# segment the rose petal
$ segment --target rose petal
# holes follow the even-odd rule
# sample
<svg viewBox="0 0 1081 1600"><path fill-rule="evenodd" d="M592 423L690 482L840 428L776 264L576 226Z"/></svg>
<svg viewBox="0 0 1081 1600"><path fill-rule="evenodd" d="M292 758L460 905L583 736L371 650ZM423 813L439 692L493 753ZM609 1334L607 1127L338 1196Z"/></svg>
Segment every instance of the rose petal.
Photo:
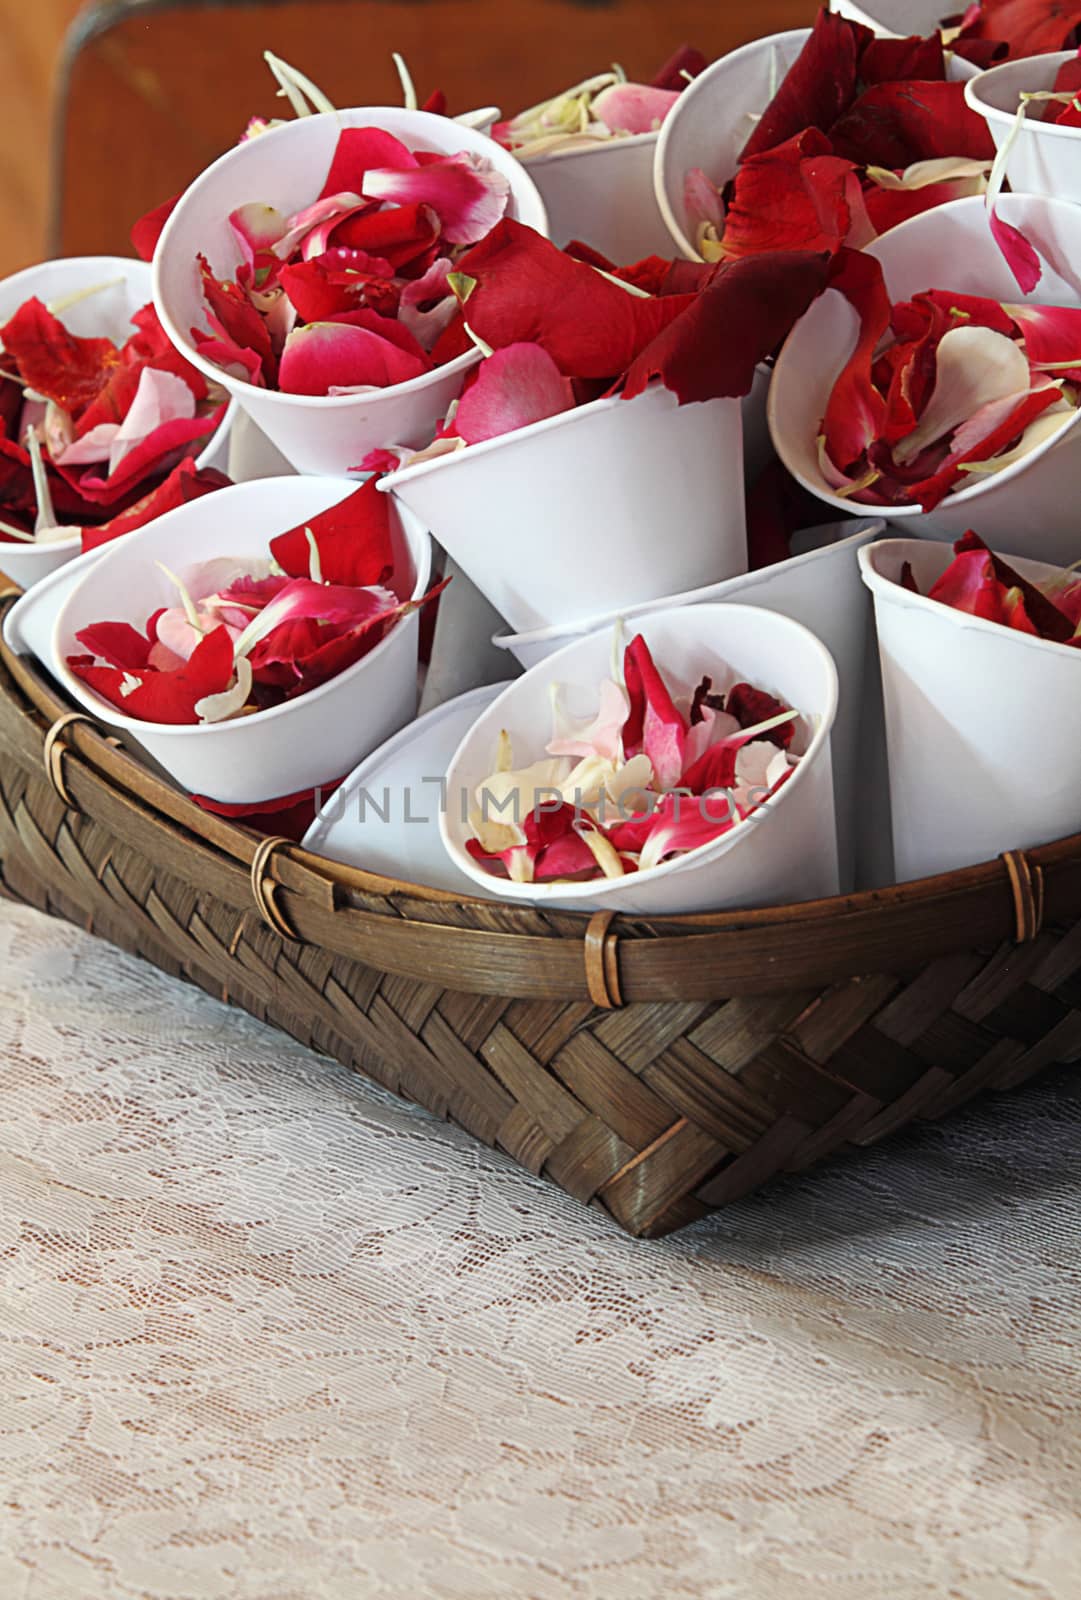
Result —
<svg viewBox="0 0 1081 1600"><path fill-rule="evenodd" d="M420 376L428 369L426 364L369 328L334 322L322 322L295 329L288 337L280 362L279 385L281 392L325 396L332 387L387 387Z"/></svg>
<svg viewBox="0 0 1081 1600"><path fill-rule="evenodd" d="M572 384L561 375L551 356L540 345L519 343L498 350L481 364L475 380L461 396L455 413L453 427L456 434L470 444L498 436L574 408L575 402Z"/></svg>
<svg viewBox="0 0 1081 1600"><path fill-rule="evenodd" d="M178 418L164 422L143 438L133 443L116 468L105 479L84 471L78 478L76 486L80 494L98 506L116 505L122 496L136 490L143 479L154 473L167 472L198 441L207 439L219 427L227 408L224 403L210 415L188 419ZM69 476L66 469L62 469L65 476Z"/></svg>
<svg viewBox="0 0 1081 1600"><path fill-rule="evenodd" d="M812 128L741 164L734 181L721 236L721 250L726 259L776 250L836 251L846 241L858 247L867 237L862 192L853 163L832 155L829 140Z"/></svg>
<svg viewBox="0 0 1081 1600"><path fill-rule="evenodd" d="M625 649L623 667L630 709L623 732L624 749L627 756L635 755L641 750L650 760L657 784L662 790L671 788L678 783L684 764L687 725L675 705L642 635L637 635Z"/></svg>
<svg viewBox="0 0 1081 1600"><path fill-rule="evenodd" d="M992 161L996 151L986 120L966 105L963 83L914 81L877 84L861 95L848 112L827 130L836 153L858 163L901 170L916 162L942 157L962 157Z"/></svg>
<svg viewBox="0 0 1081 1600"><path fill-rule="evenodd" d="M830 11L819 10L811 34L753 131L742 152L741 161L766 151L812 127L826 134L855 98L860 56L874 38L869 30Z"/></svg>
<svg viewBox="0 0 1081 1600"><path fill-rule="evenodd" d="M846 474L859 462L872 442L881 436L887 417L886 403L872 381L872 363L878 343L890 325L891 307L880 264L872 257L844 249L837 258L831 277L831 286L847 298L861 320L856 346L831 391L822 428L826 449L835 468Z"/></svg>
<svg viewBox="0 0 1081 1600"><path fill-rule="evenodd" d="M439 337L450 324L458 310L458 303L451 291L447 280L452 268L451 260L446 256L437 258L421 277L406 284L401 293L398 312L399 319L424 349L430 351Z"/></svg>
<svg viewBox="0 0 1081 1600"><path fill-rule="evenodd" d="M613 132L633 135L652 132L659 127L679 97L679 89L665 89L632 83L622 83L608 87L592 99L591 115L601 121Z"/></svg>
<svg viewBox="0 0 1081 1600"><path fill-rule="evenodd" d="M361 194L364 177L369 169L408 169L417 166L416 156L391 134L380 128L345 128L339 135L334 156L320 198L346 191Z"/></svg>
<svg viewBox="0 0 1081 1600"><path fill-rule="evenodd" d="M962 326L943 334L936 351L936 381L915 429L894 446L894 459L903 466L914 460L924 448L952 433L986 406L1010 396L1024 397L1030 386L1029 364L1017 341L982 327Z"/></svg>
<svg viewBox="0 0 1081 1600"><path fill-rule="evenodd" d="M750 392L759 363L774 352L827 283L830 268L828 255L792 251L768 253L743 260L720 263L700 293L688 297L668 296L653 304L682 306L682 314L654 337L629 366L621 394L631 400L656 378L684 403L722 397L740 397Z"/></svg>
<svg viewBox="0 0 1081 1600"><path fill-rule="evenodd" d="M626 689L609 678L601 682L598 710L593 717L574 719L565 712L558 697L553 695L553 735L546 748L549 755L595 756L612 763L622 760L623 751L621 731L631 709Z"/></svg>
<svg viewBox="0 0 1081 1600"><path fill-rule="evenodd" d="M489 164L464 154L431 162L415 170L377 169L366 171L364 179L365 196L399 204L426 204L440 217L442 237L452 244L473 244L484 238L504 215L510 192L509 180Z"/></svg>
<svg viewBox="0 0 1081 1600"><path fill-rule="evenodd" d="M272 540L269 547L276 562L290 576L300 578L310 577L311 554L309 533L316 543L322 579L329 584L368 587L386 584L392 575L394 559L390 528L391 507L389 496L379 491L374 477L364 483L342 501Z"/></svg>
<svg viewBox="0 0 1081 1600"><path fill-rule="evenodd" d="M180 192L144 214L131 228L130 239L137 256L144 261L152 260L160 235L181 197Z"/></svg>
<svg viewBox="0 0 1081 1600"><path fill-rule="evenodd" d="M199 722L195 704L206 696L223 692L232 682L234 671L233 643L227 630L220 626L202 639L187 662L175 670L163 671L146 668L138 670L96 665L92 657L68 656L68 666L79 678L126 715L148 721L167 724L185 724Z"/></svg>
<svg viewBox="0 0 1081 1600"><path fill-rule="evenodd" d="M25 301L0 330L5 364L17 363L19 374L25 386L54 401L75 419L96 398L120 362L120 351L109 338L82 338L71 333L37 297Z"/></svg>

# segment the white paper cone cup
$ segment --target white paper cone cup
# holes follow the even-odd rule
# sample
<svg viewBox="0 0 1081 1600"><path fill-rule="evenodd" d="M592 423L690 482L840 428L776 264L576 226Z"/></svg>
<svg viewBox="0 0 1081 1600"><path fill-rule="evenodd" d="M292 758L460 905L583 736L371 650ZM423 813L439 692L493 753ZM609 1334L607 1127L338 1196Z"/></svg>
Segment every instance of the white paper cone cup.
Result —
<svg viewBox="0 0 1081 1600"><path fill-rule="evenodd" d="M1012 146L1007 163L1007 174L1012 190L1081 203L1081 129L1040 120L1047 103L1031 103L1026 119ZM1062 65L1075 58L1076 52L1063 52L1011 61L978 74L966 84L965 97L970 108L985 118L997 149L1002 147L1011 133L1022 93L1051 90Z"/></svg>
<svg viewBox="0 0 1081 1600"><path fill-rule="evenodd" d="M655 198L653 182L654 155L659 135L654 131L523 158L522 163L537 186L547 211L551 239L561 247L574 240L585 242L619 265L627 265L652 254L671 255L671 240Z"/></svg>
<svg viewBox="0 0 1081 1600"><path fill-rule="evenodd" d="M859 574L856 553L886 529L882 519L863 519L826 525L801 535L807 551L786 561L694 591L667 597L661 603L666 610L706 603L750 605L777 612L805 626L827 647L836 665L839 685L838 711L831 735L841 886L846 891L854 881L854 831L856 774L866 764L858 758L858 744L870 608ZM497 635L492 643L510 653L527 671L577 638L613 626L620 616L629 629L636 626L636 616L657 608L653 604L599 615L582 622L516 635Z"/></svg>
<svg viewBox="0 0 1081 1600"><path fill-rule="evenodd" d="M90 624L108 620L128 621L141 631L154 610L177 603L176 589L155 562L162 561L182 578L197 563L220 556L267 556L270 539L339 502L357 487L350 481L288 476L235 486L175 510L111 547L90 567L63 606L55 624L52 649L61 683L78 702L103 723L126 730L185 790L226 803L245 804L285 796L338 778L416 714L418 614L400 621L372 651L341 674L303 696L254 715L210 725L163 725L125 716L76 677L65 665L67 656L84 652L75 635ZM404 513L396 533L395 586L417 598L429 587L430 539L414 518Z"/></svg>
<svg viewBox="0 0 1081 1600"><path fill-rule="evenodd" d="M369 450L396 442L423 447L459 391L465 371L480 358L472 352L410 381L356 395L331 397L287 394L258 387L225 372L196 352L190 329L207 326L197 259L202 252L218 275L232 278L243 256L228 221L229 213L248 202L264 202L290 216L314 201L328 171L342 129L371 126L387 130L411 148L452 154L463 150L484 157L511 182L508 214L546 234L547 217L535 184L518 161L484 134L433 113L370 106L302 118L237 145L209 167L183 195L161 235L153 264L154 299L161 319L174 343L195 366L230 390L244 410L300 473L340 475L357 466Z"/></svg>
<svg viewBox="0 0 1081 1600"><path fill-rule="evenodd" d="M1075 490L1081 468L1081 411L1076 411L1061 432L1011 465L947 496L933 512L924 514L918 506L873 508L835 494L827 485L818 466L816 442L831 390L855 345L859 323L854 311L836 290L827 290L795 327L777 359L767 407L776 453L797 480L835 510L879 515L910 536L954 540L971 527L995 550L1066 565L1080 553ZM999 214L1029 237L1045 257L1044 275L1035 295L1024 297L990 234L982 198L962 199L908 220L868 247L867 253L880 259L893 303L934 287L1006 301L1081 306L1081 208L1050 198L1014 194L999 199Z"/></svg>
<svg viewBox="0 0 1081 1600"><path fill-rule="evenodd" d="M35 296L47 305L99 284L111 285L59 312L64 327L79 337L108 337L119 346L135 331L130 317L151 301L151 269L149 264L132 258L98 256L61 258L34 265L0 281L0 325L5 324L26 301ZM12 540L0 540L0 569L25 591L82 553L80 536L38 545ZM230 403L221 423L198 458L198 466L223 469L236 407Z"/></svg>
<svg viewBox="0 0 1081 1600"><path fill-rule="evenodd" d="M859 553L864 580L873 593L883 684L897 881L905 881L989 860L1006 850L1031 847L1081 831L1081 649L1041 640L971 616L924 597L954 557L948 544L890 539ZM1020 559L1014 564L1022 576L1038 583L1058 569ZM898 582L904 561L910 562L921 595L903 589Z"/></svg>
<svg viewBox="0 0 1081 1600"><path fill-rule="evenodd" d="M737 399L678 405L670 391L656 385L633 400L602 399L498 437L385 476L380 485L412 510L516 632L568 621L718 580L747 568L741 449L741 409Z"/></svg>
<svg viewBox="0 0 1081 1600"><path fill-rule="evenodd" d="M476 789L490 775L500 730L510 734L516 767L541 758L551 729L550 685L563 685L563 702L571 716L595 712L600 682L611 674L613 635L608 627L572 643L516 681L482 714L456 751L447 770L447 806L440 819L443 838L454 864L490 892L493 882L505 898L567 909L673 914L792 902L834 895L839 887L829 738L837 707L837 675L830 653L807 629L775 613L748 606L707 605L651 613L635 620L634 631L643 634L668 686L678 698L708 673L719 690L744 679L799 708L813 732L802 761L777 794L729 835L639 875L560 885L515 884L494 878L474 862L464 846L471 833L466 817Z"/></svg>

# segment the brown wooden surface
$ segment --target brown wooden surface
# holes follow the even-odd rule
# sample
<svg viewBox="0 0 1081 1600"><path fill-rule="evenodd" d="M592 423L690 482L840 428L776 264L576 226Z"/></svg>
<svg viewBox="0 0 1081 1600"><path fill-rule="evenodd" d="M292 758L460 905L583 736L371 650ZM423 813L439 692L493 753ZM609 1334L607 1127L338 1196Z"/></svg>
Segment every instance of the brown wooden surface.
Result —
<svg viewBox="0 0 1081 1600"><path fill-rule="evenodd" d="M122 2L86 7L72 41L60 86L52 244L61 254L124 250L131 220L185 184L240 134L250 114L272 115L282 106L260 54L268 47L311 75L338 105L399 102L399 86L389 53L396 48L407 58L422 99L437 86L449 93L452 111L497 102L509 113L619 60L631 75L649 75L685 40L714 57L754 36L811 21L815 0L766 0L719 4L714 0L617 0L611 5L583 5L564 0L318 0L302 4L126 4Z"/></svg>
<svg viewBox="0 0 1081 1600"><path fill-rule="evenodd" d="M4 108L5 136L0 145L0 276L41 258L45 250L49 205L49 164L53 81L67 27L80 9L80 0L0 0L0 103Z"/></svg>

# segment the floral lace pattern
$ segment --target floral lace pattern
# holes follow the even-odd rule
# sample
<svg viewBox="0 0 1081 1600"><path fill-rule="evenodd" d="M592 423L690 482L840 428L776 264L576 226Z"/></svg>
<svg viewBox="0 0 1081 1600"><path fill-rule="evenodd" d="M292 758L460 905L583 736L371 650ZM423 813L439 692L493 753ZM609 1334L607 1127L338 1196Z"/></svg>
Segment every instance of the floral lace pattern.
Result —
<svg viewBox="0 0 1081 1600"><path fill-rule="evenodd" d="M1081 1591L1078 1485L1081 1468L1081 1220L1076 1179L1081 1090L1067 1071L825 1171L785 1181L669 1240L640 1244L468 1138L245 1016L64 924L6 905L0 908L0 1396L0 1595L12 1600L574 1600L582 1597L810 1600L1073 1600Z"/></svg>

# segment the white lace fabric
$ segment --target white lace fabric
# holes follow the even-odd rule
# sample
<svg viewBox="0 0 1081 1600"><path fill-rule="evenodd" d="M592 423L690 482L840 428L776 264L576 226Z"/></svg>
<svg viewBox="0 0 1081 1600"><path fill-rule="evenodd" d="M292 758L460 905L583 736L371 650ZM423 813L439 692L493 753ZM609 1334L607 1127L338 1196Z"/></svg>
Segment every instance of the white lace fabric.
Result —
<svg viewBox="0 0 1081 1600"><path fill-rule="evenodd" d="M637 1243L509 1161L249 1018L66 925L8 905L0 908L0 1596L7 1600L719 1600L1073 1600L1081 1594L1081 1386L1077 1356L1081 1286L1077 1076L1064 1072L828 1169L785 1181L670 1239Z"/></svg>

